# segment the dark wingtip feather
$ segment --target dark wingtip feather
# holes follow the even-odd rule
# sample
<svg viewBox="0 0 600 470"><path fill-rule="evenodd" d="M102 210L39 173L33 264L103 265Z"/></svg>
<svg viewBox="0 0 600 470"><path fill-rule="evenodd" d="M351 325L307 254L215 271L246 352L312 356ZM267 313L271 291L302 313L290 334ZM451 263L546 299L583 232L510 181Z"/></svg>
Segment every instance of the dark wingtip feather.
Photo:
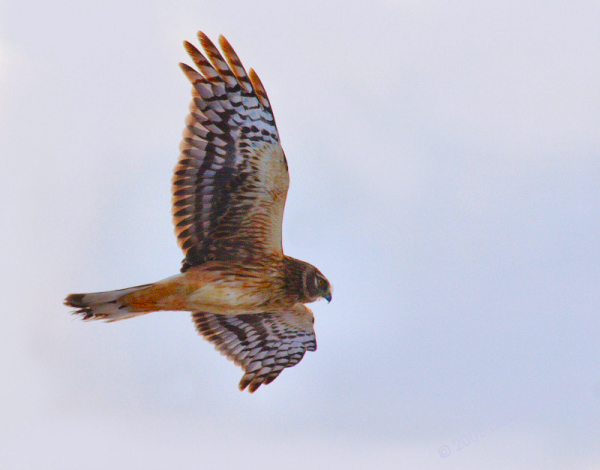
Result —
<svg viewBox="0 0 600 470"><path fill-rule="evenodd" d="M188 65L182 62L178 64L182 70L189 80L193 83L199 76L198 72L194 69Z"/></svg>
<svg viewBox="0 0 600 470"><path fill-rule="evenodd" d="M249 376L245 374L240 381L238 387L240 391L244 391L247 387L250 394L254 393L262 384L266 385L274 380L274 378L279 374L277 374L269 380L269 378L265 379L261 377Z"/></svg>
<svg viewBox="0 0 600 470"><path fill-rule="evenodd" d="M184 47L189 54L190 54L197 51L197 48L190 42L186 40L184 40L183 43Z"/></svg>
<svg viewBox="0 0 600 470"><path fill-rule="evenodd" d="M247 387L250 394L254 393L260 386L263 382L260 380L256 380L256 377L250 376L246 374L242 378L239 383L238 387L240 391L244 391Z"/></svg>
<svg viewBox="0 0 600 470"><path fill-rule="evenodd" d="M205 49L205 50L210 49L216 49L215 45L205 33L201 31L198 31L197 36L200 42Z"/></svg>
<svg viewBox="0 0 600 470"><path fill-rule="evenodd" d="M248 389L248 390L250 393L254 393L260 386L263 383L260 381L252 381L249 386Z"/></svg>
<svg viewBox="0 0 600 470"><path fill-rule="evenodd" d="M245 376L243 376L238 385L239 390L242 391L247 387L250 382Z"/></svg>

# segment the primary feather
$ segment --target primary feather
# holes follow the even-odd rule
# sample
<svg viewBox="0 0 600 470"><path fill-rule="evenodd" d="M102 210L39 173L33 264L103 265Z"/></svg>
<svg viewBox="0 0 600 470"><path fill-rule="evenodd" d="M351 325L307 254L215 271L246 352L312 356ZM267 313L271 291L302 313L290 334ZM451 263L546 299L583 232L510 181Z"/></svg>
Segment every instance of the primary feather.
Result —
<svg viewBox="0 0 600 470"><path fill-rule="evenodd" d="M302 304L296 304L293 308L275 312L267 312L259 315L245 314L232 316L198 312L191 314L200 335L215 345L215 348L243 369L245 373L240 382L239 387L242 391L247 387L252 394L260 385L272 382L285 368L294 366L302 359L306 351L316 351L316 341L313 327L314 319L312 311Z"/></svg>
<svg viewBox="0 0 600 470"><path fill-rule="evenodd" d="M198 70L181 63L182 69L193 85L193 97L180 149L181 154L174 171L173 184L173 219L178 242L185 254L182 271L208 261L251 258L267 256L282 257L281 226L289 181L287 166L269 101L263 87L255 73L248 75L230 44L221 36L220 41L225 58L203 33L198 34L208 58L187 41L185 45Z"/></svg>

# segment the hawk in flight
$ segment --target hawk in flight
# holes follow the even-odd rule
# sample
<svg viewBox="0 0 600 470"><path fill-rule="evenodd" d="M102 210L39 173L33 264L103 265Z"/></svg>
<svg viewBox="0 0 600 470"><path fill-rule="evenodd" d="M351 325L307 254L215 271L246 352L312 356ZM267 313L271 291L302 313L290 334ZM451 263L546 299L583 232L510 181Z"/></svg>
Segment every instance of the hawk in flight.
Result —
<svg viewBox="0 0 600 470"><path fill-rule="evenodd" d="M305 304L322 298L331 301L331 284L317 268L303 261L284 255L282 245L282 221L289 180L287 161L282 148L270 103L263 85L252 68L247 73L232 47L223 36L219 37L222 54L204 33L199 32L198 37L204 50L204 54L186 40L185 47L196 67L180 64L183 71L192 84L192 99L180 148L181 153L172 177L172 214L178 243L185 255L180 274L154 283L115 291L69 295L64 302L85 320L117 321L156 311L190 311L198 332L245 372L238 387L253 392L261 385L271 383L284 368L296 365L307 351L316 351L313 313Z"/></svg>

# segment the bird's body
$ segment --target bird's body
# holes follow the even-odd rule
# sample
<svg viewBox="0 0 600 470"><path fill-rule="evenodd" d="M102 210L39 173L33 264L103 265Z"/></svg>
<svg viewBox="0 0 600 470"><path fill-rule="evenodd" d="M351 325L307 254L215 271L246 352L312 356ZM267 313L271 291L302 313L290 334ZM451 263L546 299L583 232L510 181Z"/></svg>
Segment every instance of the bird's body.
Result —
<svg viewBox="0 0 600 470"><path fill-rule="evenodd" d="M308 264L287 256L280 260L268 259L250 261L213 261L189 268L185 272L151 284L122 290L87 294L71 294L67 299L68 304L82 304L89 301L92 296L96 296L95 305L105 296L111 294L108 298L122 314L127 312L138 315L158 311L205 311L226 315L261 313L292 306L298 303L312 302L319 297L318 293L312 294L303 286L302 267ZM90 308L88 318L111 320L110 314L93 312L93 304ZM112 293L122 293L113 298Z"/></svg>
<svg viewBox="0 0 600 470"><path fill-rule="evenodd" d="M262 384L270 383L285 368L296 364L307 350L316 350L312 313L304 304L322 298L331 299L330 284L316 267L283 254L281 228L289 181L288 166L265 90L253 69L247 74L229 43L221 35L220 42L225 58L201 31L199 37L208 59L188 42L184 43L199 71L181 63L182 69L193 85L192 98L180 149L181 154L173 175L173 220L179 245L185 254L180 274L154 283L115 291L69 295L65 302L86 319L120 320L160 310L190 311L199 332L246 371L239 388L248 386L251 393Z"/></svg>

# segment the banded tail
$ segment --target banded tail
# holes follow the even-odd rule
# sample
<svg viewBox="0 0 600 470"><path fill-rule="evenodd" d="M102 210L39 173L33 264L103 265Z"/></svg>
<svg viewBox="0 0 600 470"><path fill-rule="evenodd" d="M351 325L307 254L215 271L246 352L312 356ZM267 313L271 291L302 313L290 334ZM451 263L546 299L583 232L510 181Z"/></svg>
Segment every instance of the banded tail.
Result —
<svg viewBox="0 0 600 470"><path fill-rule="evenodd" d="M102 292L82 294L70 294L64 301L65 305L72 307L77 308L73 313L81 316L83 320L103 320L110 322L130 318L148 313L131 307L122 300L127 295L136 292L151 286L152 284L138 286L124 289Z"/></svg>

